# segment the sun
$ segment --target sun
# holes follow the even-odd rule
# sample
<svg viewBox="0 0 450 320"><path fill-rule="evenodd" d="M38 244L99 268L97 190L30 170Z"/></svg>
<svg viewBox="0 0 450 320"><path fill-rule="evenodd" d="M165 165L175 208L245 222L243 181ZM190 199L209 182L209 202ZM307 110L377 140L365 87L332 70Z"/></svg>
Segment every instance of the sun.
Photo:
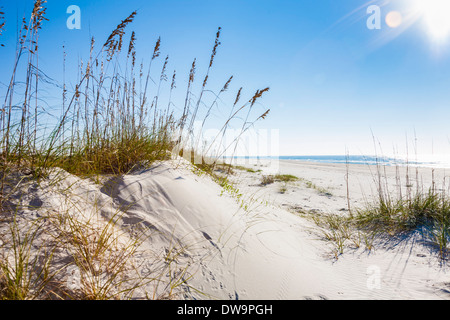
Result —
<svg viewBox="0 0 450 320"><path fill-rule="evenodd" d="M450 0L414 0L416 12L422 17L425 24L428 32L431 38L438 41L442 41L450 36L450 20L449 16L450 10Z"/></svg>

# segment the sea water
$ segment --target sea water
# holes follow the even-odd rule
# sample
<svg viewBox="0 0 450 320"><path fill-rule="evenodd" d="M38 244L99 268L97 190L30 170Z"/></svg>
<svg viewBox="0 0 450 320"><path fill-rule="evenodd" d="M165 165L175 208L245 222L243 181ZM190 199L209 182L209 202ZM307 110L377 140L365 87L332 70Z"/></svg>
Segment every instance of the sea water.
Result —
<svg viewBox="0 0 450 320"><path fill-rule="evenodd" d="M242 158L252 159L293 160L310 162L321 163L359 164L366 165L406 166L432 167L439 168L450 168L450 156L439 156L427 155L415 156L414 159L404 156L384 156L362 155L300 155L298 156L289 156L267 157L236 157L236 159L244 159Z"/></svg>

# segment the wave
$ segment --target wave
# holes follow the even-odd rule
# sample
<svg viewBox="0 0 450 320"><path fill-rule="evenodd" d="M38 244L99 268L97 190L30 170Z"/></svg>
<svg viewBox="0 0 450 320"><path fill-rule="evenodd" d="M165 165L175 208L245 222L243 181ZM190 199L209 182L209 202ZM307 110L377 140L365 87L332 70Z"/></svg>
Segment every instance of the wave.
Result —
<svg viewBox="0 0 450 320"><path fill-rule="evenodd" d="M398 166L410 166L444 168L450 168L450 162L446 159L433 159L429 157L426 161L413 160L403 157L391 157L367 155L319 155L315 156L308 155L304 156L280 156L276 157L272 156L260 157L234 157L237 159L241 159L245 158L250 159L268 159L291 160L305 161L310 162L323 163L350 164L373 165Z"/></svg>

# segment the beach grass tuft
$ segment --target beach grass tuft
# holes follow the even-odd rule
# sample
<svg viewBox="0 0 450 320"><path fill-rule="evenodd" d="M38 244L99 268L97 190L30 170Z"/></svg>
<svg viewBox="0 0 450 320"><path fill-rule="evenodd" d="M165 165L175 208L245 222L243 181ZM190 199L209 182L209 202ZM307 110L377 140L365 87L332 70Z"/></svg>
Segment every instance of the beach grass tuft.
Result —
<svg viewBox="0 0 450 320"><path fill-rule="evenodd" d="M261 179L261 185L265 186L266 185L271 184L275 182L285 182L283 183L293 182L299 180L299 178L293 175L287 174L276 174L274 175L263 175Z"/></svg>

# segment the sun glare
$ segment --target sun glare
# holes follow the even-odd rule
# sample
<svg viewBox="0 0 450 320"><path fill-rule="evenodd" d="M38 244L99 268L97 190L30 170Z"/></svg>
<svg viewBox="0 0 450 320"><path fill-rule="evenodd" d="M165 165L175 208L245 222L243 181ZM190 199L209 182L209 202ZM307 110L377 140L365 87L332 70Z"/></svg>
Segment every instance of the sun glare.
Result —
<svg viewBox="0 0 450 320"><path fill-rule="evenodd" d="M450 0L415 0L416 5L416 9L423 18L430 36L435 40L441 41L446 39L450 34L450 20L449 16L450 12Z"/></svg>
<svg viewBox="0 0 450 320"><path fill-rule="evenodd" d="M397 11L390 11L386 16L385 20L387 25L391 28L395 28L399 27L402 23L402 15Z"/></svg>

